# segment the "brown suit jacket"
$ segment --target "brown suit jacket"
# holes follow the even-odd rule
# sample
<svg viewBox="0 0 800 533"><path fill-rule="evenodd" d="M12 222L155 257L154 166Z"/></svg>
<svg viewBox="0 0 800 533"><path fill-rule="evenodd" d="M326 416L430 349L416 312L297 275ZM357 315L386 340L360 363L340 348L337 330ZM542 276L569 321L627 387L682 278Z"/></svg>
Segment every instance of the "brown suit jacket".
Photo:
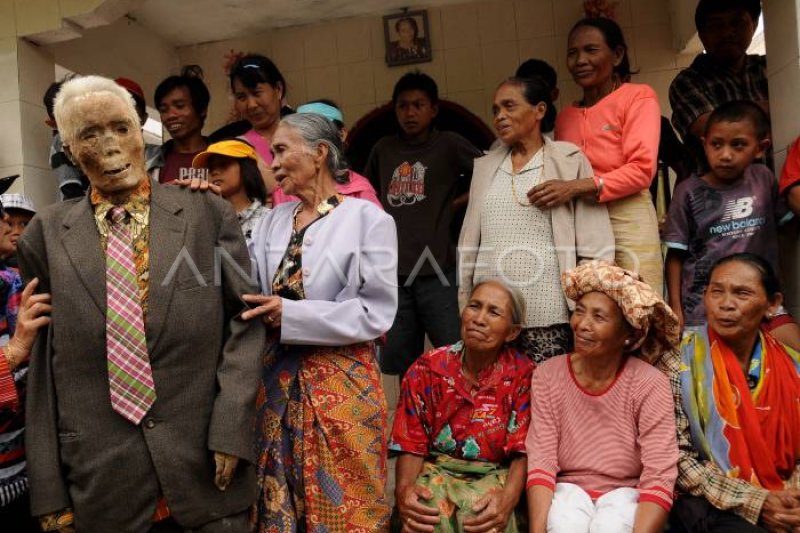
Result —
<svg viewBox="0 0 800 533"><path fill-rule="evenodd" d="M147 343L156 387L157 400L139 426L135 426L111 409L106 363L105 318L106 299L104 254L88 197L43 209L29 224L19 244L19 263L25 279L40 278L43 290L52 293L53 312L50 326L40 332L32 354L28 382L26 442L33 514L38 516L73 506L77 531L94 533L147 532L160 493L166 497L173 517L184 527L194 527L246 509L255 499L256 483L252 465L254 412L265 330L261 321L245 322L236 317L244 309L239 295L257 290L251 282L249 255L235 215L227 203L211 194L199 194L171 187L154 185L151 198L150 223L149 307L145 323ZM214 485L213 450L244 458L226 492L220 492Z"/></svg>

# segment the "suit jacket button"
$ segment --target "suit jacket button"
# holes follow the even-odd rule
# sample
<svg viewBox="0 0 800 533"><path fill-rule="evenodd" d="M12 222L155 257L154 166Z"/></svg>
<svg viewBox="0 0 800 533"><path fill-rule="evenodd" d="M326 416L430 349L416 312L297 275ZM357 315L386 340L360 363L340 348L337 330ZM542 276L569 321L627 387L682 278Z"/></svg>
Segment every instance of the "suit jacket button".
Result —
<svg viewBox="0 0 800 533"><path fill-rule="evenodd" d="M148 429L152 429L155 427L156 423L152 418L147 418L145 421L145 427Z"/></svg>
<svg viewBox="0 0 800 533"><path fill-rule="evenodd" d="M303 268L302 272L304 276L308 276L311 274L311 270L310 269L306 267L307 268Z"/></svg>
<svg viewBox="0 0 800 533"><path fill-rule="evenodd" d="M308 236L306 236L304 240L304 244L306 245L310 245L314 242L313 241L312 237Z"/></svg>

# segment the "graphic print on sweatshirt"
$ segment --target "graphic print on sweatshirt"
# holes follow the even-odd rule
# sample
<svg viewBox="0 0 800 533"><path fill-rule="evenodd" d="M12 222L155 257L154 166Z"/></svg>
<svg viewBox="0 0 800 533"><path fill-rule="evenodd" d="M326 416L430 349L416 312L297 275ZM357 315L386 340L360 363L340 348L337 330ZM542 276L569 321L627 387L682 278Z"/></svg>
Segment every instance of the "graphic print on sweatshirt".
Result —
<svg viewBox="0 0 800 533"><path fill-rule="evenodd" d="M403 161L393 172L388 186L387 195L387 203L393 207L398 207L412 205L425 199L425 175L427 168L422 163L418 161L412 165L407 161Z"/></svg>

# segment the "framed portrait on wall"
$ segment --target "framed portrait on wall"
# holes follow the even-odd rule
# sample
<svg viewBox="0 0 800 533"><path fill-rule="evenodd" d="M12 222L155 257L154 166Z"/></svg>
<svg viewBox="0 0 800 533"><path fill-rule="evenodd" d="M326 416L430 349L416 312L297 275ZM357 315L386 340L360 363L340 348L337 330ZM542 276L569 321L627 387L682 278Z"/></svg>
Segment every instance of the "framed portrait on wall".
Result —
<svg viewBox="0 0 800 533"><path fill-rule="evenodd" d="M388 66L394 66L428 62L432 60L430 41L430 36L428 24L427 11L419 10L383 16L385 38L386 62Z"/></svg>

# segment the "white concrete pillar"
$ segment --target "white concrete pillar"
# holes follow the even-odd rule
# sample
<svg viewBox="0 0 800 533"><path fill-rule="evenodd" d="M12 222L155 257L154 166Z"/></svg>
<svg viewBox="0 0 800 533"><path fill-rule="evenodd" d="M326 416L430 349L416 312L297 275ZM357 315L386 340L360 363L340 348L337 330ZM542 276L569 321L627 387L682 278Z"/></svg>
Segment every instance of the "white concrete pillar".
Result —
<svg viewBox="0 0 800 533"><path fill-rule="evenodd" d="M56 183L49 166L48 156L51 130L43 122L48 118L41 99L48 86L54 79L54 64L51 55L15 36L0 37L0 79L4 80L0 86L0 177L15 174L23 176L12 187L11 192L26 192L38 206L42 207L56 200Z"/></svg>
<svg viewBox="0 0 800 533"><path fill-rule="evenodd" d="M765 34L767 51L772 131L775 154L776 172L780 173L788 147L794 139L800 136L800 107L796 98L800 91L800 0L763 0ZM782 272L788 306L797 319L800 315L800 222L795 221L781 240Z"/></svg>

